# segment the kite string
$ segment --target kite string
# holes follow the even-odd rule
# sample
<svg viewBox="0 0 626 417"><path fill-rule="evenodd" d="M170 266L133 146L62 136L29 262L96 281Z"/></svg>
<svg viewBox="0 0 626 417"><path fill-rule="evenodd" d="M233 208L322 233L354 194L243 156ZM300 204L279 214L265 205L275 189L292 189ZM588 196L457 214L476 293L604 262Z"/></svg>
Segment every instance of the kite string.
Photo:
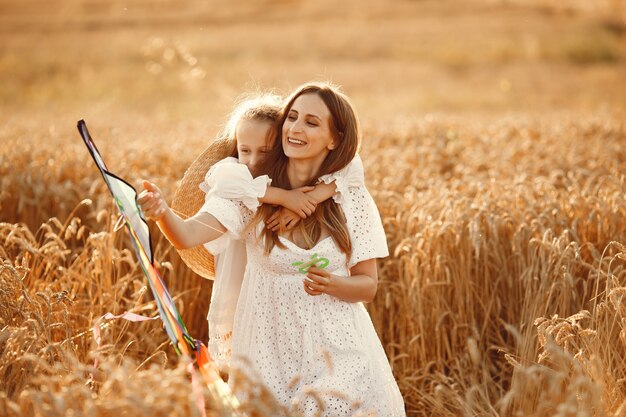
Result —
<svg viewBox="0 0 626 417"><path fill-rule="evenodd" d="M125 224L127 220L126 221L126 217L124 214L120 214L115 225L113 229L114 234L115 233L121 229Z"/></svg>
<svg viewBox="0 0 626 417"><path fill-rule="evenodd" d="M180 211L170 207L170 209L184 221L192 219L191 220L208 228L223 234L227 233L219 229L214 227L209 224L202 221L198 219L195 219L184 213ZM127 221L124 215L121 214L116 223L114 228L114 232L116 232L120 229L119 225L122 220L123 219ZM141 213L143 218L146 218L144 214L139 205L137 207Z"/></svg>

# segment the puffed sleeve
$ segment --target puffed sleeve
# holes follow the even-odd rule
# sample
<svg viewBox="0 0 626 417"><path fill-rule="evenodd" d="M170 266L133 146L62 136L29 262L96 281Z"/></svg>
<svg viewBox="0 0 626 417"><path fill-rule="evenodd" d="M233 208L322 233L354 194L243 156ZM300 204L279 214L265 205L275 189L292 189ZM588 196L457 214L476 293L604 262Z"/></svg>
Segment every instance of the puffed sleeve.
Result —
<svg viewBox="0 0 626 417"><path fill-rule="evenodd" d="M249 209L253 211L260 205L259 198L265 195L268 185L271 184L271 179L265 174L254 179L246 165L238 163L237 158L229 157L220 161L210 168L207 173L204 180L199 186L206 194L206 200L214 195L227 199L240 201Z"/></svg>
<svg viewBox="0 0 626 417"><path fill-rule="evenodd" d="M333 196L334 201L339 204L345 204L345 195L349 187L358 187L364 185L364 171L362 161L358 153L347 166L340 170L330 174L325 175L319 178L318 183L321 182L328 184L334 181L336 188L336 192Z"/></svg>
<svg viewBox="0 0 626 417"><path fill-rule="evenodd" d="M351 240L352 250L352 254L347 267L351 268L358 263L362 261L374 258L383 258L389 255L386 236L378 209L373 199L364 185L359 187L349 187L344 196L345 201L342 208L346 217L347 224Z"/></svg>
<svg viewBox="0 0 626 417"><path fill-rule="evenodd" d="M247 209L242 202L229 200L215 195L206 198L204 205L200 208L199 212L205 212L214 216L227 230L226 236L231 239L240 239L248 217L246 214ZM219 249L221 245L227 244L227 242L219 242L213 246L210 243L214 242L225 237L222 236L211 242L209 242L209 247L205 246L209 251L215 250L215 246Z"/></svg>
<svg viewBox="0 0 626 417"><path fill-rule="evenodd" d="M227 164L238 164L238 159L233 157L227 157L212 165L207 172L203 181L199 184L199 188L207 194L211 189L211 185L210 187L208 180L211 176L214 170L218 167Z"/></svg>

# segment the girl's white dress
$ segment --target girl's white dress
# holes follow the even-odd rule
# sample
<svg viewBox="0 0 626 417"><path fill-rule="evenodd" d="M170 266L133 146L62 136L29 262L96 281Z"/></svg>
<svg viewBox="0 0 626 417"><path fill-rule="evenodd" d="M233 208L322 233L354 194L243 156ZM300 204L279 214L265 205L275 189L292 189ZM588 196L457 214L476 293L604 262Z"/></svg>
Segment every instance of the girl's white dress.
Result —
<svg viewBox="0 0 626 417"><path fill-rule="evenodd" d="M388 256L386 238L377 208L366 187L350 187L343 193L341 207L346 217L353 253L349 260L340 250L331 237L324 238L311 249L302 249L284 237L280 238L286 249L275 247L269 256L265 256L255 236L264 225L243 235L244 227L254 214L243 202L230 200L214 195L209 196L201 210L215 216L227 229L231 239L243 239L248 256L234 319L232 345L232 366L240 369L264 383L282 404L294 410L300 408L306 416L314 416L319 411L315 396L319 396L325 404L322 416L348 416L358 411L377 416L405 416L404 403L392 373L385 353L368 314L363 304L346 302L325 294L313 297L303 290L303 275L293 263L309 261L312 256L329 259L328 272L349 277L349 269L362 260ZM233 386L235 382L231 378L228 383Z"/></svg>
<svg viewBox="0 0 626 417"><path fill-rule="evenodd" d="M209 335L208 348L211 357L220 368L225 370L229 368L231 355L232 329L236 307L245 270L246 260L245 242L241 239L237 239L227 232L219 238L203 245L214 257L215 277L211 294L209 310L207 315ZM235 199L242 202L246 207L253 211L260 205L258 198L264 195L271 180L267 175L253 178L246 166L242 164L234 157L228 157L213 165L205 176L205 180L199 185L200 189L206 193L206 200L215 195L225 198Z"/></svg>

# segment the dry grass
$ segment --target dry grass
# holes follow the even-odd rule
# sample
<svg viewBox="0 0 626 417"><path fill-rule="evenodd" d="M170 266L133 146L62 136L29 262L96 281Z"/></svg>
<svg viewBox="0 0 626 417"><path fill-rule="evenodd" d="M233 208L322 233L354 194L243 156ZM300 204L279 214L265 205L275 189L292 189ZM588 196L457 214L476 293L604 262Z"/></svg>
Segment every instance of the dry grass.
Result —
<svg viewBox="0 0 626 417"><path fill-rule="evenodd" d="M368 307L387 352L411 415L506 415L535 416L560 415L620 415L626 407L625 364L626 316L622 299L626 291L626 239L625 128L619 115L604 114L585 118L552 117L489 120L428 117L405 126L366 132L363 153L369 186L382 214L392 255L380 263L381 283L376 301ZM2 151L3 171L12 175L3 178L2 217L10 221L0 225L2 266L0 342L3 407L9 415L79 412L108 416L121 409L131 414L196 415L183 366L178 366L159 323L130 324L116 321L103 331L105 343L97 350L88 329L102 313L130 311L153 315L154 307L139 268L126 246L126 234L113 232L113 206L94 167L85 163L87 150L72 146L58 159L56 142L40 145L39 157L28 158L25 151L34 144L25 138ZM210 287L187 271L157 233L157 258L164 261L165 276L177 277L169 283L192 334L206 338L205 317ZM108 138L105 154L117 172L157 175L155 167L127 145ZM194 155L172 162L168 147L154 147L153 158L170 162L171 172L159 172L159 182L172 188ZM61 217L41 222L40 206L53 206ZM88 385L94 357L101 361L95 384ZM155 132L155 142L168 139Z"/></svg>
<svg viewBox="0 0 626 417"><path fill-rule="evenodd" d="M368 183L385 223L391 256L380 262L380 292L368 308L388 355L411 416L626 416L626 262L626 130L624 123L626 84L625 2L618 0L592 2L453 0L343 2L329 15L330 2L268 1L239 3L227 8L220 2L61 0L0 1L0 332L0 416L93 415L198 415L184 363L179 363L158 321L131 324L115 320L102 330L103 342L98 348L89 329L104 312L157 314L145 280L129 248L125 231L115 233L116 210L73 125L84 117L111 169L138 184L141 177L155 180L170 197L184 171L219 126L237 94L256 85L286 90L310 78L329 78L345 87L366 126L363 154ZM212 285L191 273L155 229L155 256L192 336L207 339L206 314ZM244 381L250 393L247 408L258 415L276 415L271 397L251 381ZM207 404L218 415L217 404Z"/></svg>
<svg viewBox="0 0 626 417"><path fill-rule="evenodd" d="M53 115L99 121L110 115L126 114L178 124L201 119L209 131L231 108L235 95L256 86L289 90L307 79L328 78L344 86L356 103L362 116L374 120L436 112L468 112L544 111L557 109L594 110L599 106L624 108L626 55L624 1L619 1L620 13L598 3L592 11L555 1L535 0L526 2L485 0L377 0L334 2L329 0L309 2L295 0L219 2L215 1L181 3L175 0L149 0L132 2L93 0L31 0L20 2L0 0L0 81L0 114L20 110L32 118Z"/></svg>
<svg viewBox="0 0 626 417"><path fill-rule="evenodd" d="M467 415L554 415L570 406L581 415L612 415L625 406L624 342L618 338L624 326L620 304L613 301L625 285L623 245L626 222L624 163L624 125L619 119L601 117L587 120L503 120L485 129L477 129L465 120L461 124L426 121L399 138L397 133L381 140L393 143L382 159L378 151L376 162L368 167L395 254L385 264L387 301L380 297L371 310L386 339L397 343L390 356L406 379L403 387L408 403L437 415L449 415L451 410ZM397 150L418 142L417 150L403 153L398 164Z"/></svg>

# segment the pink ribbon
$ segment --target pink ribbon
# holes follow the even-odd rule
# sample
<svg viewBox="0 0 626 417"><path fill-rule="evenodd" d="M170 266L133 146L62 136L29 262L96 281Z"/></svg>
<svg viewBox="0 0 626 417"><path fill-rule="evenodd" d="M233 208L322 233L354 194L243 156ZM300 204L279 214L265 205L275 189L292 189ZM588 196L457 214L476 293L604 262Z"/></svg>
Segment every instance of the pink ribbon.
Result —
<svg viewBox="0 0 626 417"><path fill-rule="evenodd" d="M121 318L133 322L139 322L158 319L159 318L158 314L156 317L150 317L144 316L129 312L124 313L116 316L109 312L97 319L94 325L91 329L95 339L98 350L101 344L101 327L100 322L104 320L111 320ZM94 361L94 369L96 369L98 365L98 360L97 355ZM88 383L93 381L93 373L90 373Z"/></svg>
<svg viewBox="0 0 626 417"><path fill-rule="evenodd" d="M193 392L196 397L196 405L202 417L206 417L205 408L205 404L202 385L198 373L194 367L192 362L190 362L187 367L188 372L191 374L192 384L192 388Z"/></svg>
<svg viewBox="0 0 626 417"><path fill-rule="evenodd" d="M158 319L160 316L152 317L143 316L131 312L127 312L116 316L109 312L97 319L94 325L91 329L98 349L101 344L101 327L100 322L104 320L112 320L121 318L133 322L140 322ZM198 374L193 365L193 363L190 363L187 368L188 371L191 375L193 391L196 397L196 404L202 417L206 417L205 408L205 404L202 386ZM94 361L94 368L97 368L98 364L98 358L96 357ZM93 381L93 373L90 373L90 381Z"/></svg>

